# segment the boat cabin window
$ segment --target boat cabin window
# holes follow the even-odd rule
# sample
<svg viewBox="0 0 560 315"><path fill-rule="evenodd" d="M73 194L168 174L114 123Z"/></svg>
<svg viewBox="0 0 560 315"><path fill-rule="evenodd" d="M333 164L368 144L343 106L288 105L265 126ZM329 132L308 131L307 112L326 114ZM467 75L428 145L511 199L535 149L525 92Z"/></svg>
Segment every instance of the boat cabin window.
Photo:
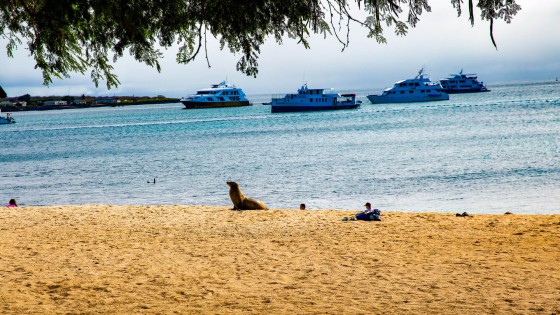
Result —
<svg viewBox="0 0 560 315"><path fill-rule="evenodd" d="M400 91L401 94L404 94L404 91Z"/></svg>
<svg viewBox="0 0 560 315"><path fill-rule="evenodd" d="M415 91L412 90L410 90L409 93L411 94Z"/></svg>

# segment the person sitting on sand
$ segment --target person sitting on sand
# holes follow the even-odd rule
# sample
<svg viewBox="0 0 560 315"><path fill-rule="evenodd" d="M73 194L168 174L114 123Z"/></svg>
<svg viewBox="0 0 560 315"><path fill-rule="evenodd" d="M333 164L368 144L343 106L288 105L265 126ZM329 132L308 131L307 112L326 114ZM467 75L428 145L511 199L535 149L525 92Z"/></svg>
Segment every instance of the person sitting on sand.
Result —
<svg viewBox="0 0 560 315"><path fill-rule="evenodd" d="M10 199L8 204L7 207L17 207L17 204L15 199Z"/></svg>
<svg viewBox="0 0 560 315"><path fill-rule="evenodd" d="M355 216L357 220L376 221L381 221L380 215L381 213L379 209L371 209L371 203L367 202L365 205L366 209L365 211L359 213Z"/></svg>
<svg viewBox="0 0 560 315"><path fill-rule="evenodd" d="M300 205L300 210L305 210L306 209L306 205L303 203L301 204Z"/></svg>

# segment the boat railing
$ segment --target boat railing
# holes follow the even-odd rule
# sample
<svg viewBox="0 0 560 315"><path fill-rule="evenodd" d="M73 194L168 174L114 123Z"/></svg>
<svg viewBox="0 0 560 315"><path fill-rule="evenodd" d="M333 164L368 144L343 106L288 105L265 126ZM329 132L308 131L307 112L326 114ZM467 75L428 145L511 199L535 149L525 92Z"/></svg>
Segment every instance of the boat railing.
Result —
<svg viewBox="0 0 560 315"><path fill-rule="evenodd" d="M345 93L347 94L338 94L340 95L336 98L338 103L352 103L354 102L356 98L356 94L351 94Z"/></svg>
<svg viewBox="0 0 560 315"><path fill-rule="evenodd" d="M275 100L284 99L289 99L296 98L298 94L294 94L286 93L284 94L273 94L271 97L271 99L277 99Z"/></svg>

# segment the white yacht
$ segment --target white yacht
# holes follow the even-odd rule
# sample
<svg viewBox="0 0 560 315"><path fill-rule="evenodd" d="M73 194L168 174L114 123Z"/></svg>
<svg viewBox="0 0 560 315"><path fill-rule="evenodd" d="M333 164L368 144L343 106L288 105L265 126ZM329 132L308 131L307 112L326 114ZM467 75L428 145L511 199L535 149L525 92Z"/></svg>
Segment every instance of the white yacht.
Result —
<svg viewBox="0 0 560 315"><path fill-rule="evenodd" d="M331 110L350 109L360 107L361 101L356 100L356 94L325 93L323 88L317 89L309 89L305 83L299 90L297 94L287 94L283 97L273 98L271 100L271 113L282 112L311 111Z"/></svg>
<svg viewBox="0 0 560 315"><path fill-rule="evenodd" d="M450 74L448 78L439 81L442 87L443 91L449 94L454 93L465 93L482 92L486 92L490 91L484 86L483 82L478 82L476 74L463 74L463 68L458 74Z"/></svg>
<svg viewBox="0 0 560 315"><path fill-rule="evenodd" d="M196 94L187 97L180 100L184 105L186 109L205 108L227 107L244 106L248 106L252 105L246 97L245 93L241 89L229 84L226 80L218 84L214 84L209 88L198 90Z"/></svg>
<svg viewBox="0 0 560 315"><path fill-rule="evenodd" d="M372 104L387 103L425 102L432 101L440 101L449 99L449 95L442 91L442 88L440 84L432 81L424 75L424 69L422 68L414 79L407 79L396 82L392 88L389 88L383 91L382 95L368 95L367 97Z"/></svg>
<svg viewBox="0 0 560 315"><path fill-rule="evenodd" d="M16 122L14 118L12 117L10 113L6 113L6 116L0 116L0 124L11 124ZM1 114L1 109L0 112Z"/></svg>

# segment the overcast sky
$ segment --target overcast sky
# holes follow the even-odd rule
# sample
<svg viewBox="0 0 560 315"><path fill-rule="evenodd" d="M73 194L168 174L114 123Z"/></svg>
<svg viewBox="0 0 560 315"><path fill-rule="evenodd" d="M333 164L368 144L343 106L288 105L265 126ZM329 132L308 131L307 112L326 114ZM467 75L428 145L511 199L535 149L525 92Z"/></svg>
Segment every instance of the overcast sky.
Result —
<svg viewBox="0 0 560 315"><path fill-rule="evenodd" d="M367 32L356 25L351 26L350 45L343 53L341 44L332 36L326 39L319 35L311 36L311 49L307 49L288 38L280 46L271 38L261 49L258 78L248 77L236 70L236 64L240 56L231 54L227 48L220 52L217 40L209 41L208 52L211 68L208 68L204 54L200 54L194 62L186 65L175 63L176 49L172 48L164 52L166 56L161 62L161 73L128 57L120 59L114 67L121 83L120 87L107 90L103 81L97 89L91 81L89 75L73 74L68 79L56 80L48 87L42 85L42 73L34 68L34 62L20 46L13 59L6 56L5 41L0 40L0 84L10 96L29 94L36 96L61 95L134 95L182 97L225 79L243 89L249 95L293 92L303 83L307 82L310 87L323 88L333 88L338 90L369 89L375 93L399 80L414 77L420 68L424 67L432 80L437 80L459 71L462 67L466 73L475 73L487 84L515 81L552 80L560 76L560 0L517 0L522 8L510 24L500 21L494 22L494 36L498 46L497 51L493 46L489 37L489 22L479 20L480 11L475 8L475 24L472 28L468 20L468 7L464 5L462 17L458 17L450 2L431 0L432 12L422 14L419 24L403 37L396 36L386 27L385 34L388 44L379 44L373 39L366 37Z"/></svg>

